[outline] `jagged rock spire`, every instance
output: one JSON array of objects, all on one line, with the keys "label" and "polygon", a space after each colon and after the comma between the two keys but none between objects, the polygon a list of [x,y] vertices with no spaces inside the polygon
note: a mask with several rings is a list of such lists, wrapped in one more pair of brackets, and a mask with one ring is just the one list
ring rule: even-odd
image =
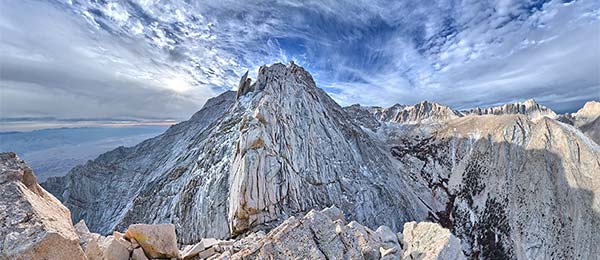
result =
[{"label": "jagged rock spire", "polygon": [[249,92],[253,91],[252,84],[251,85],[252,81],[248,76],[249,71],[245,71],[247,72],[241,77],[238,87],[236,99],[237,97],[239,100],[239,97],[244,95]]}]

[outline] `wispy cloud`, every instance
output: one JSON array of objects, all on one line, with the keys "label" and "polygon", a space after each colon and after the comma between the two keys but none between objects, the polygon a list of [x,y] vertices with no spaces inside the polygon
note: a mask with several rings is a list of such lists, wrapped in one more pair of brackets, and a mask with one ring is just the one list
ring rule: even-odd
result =
[{"label": "wispy cloud", "polygon": [[591,0],[569,1],[304,1],[92,1],[65,0],[45,2],[8,0],[0,2],[0,61],[1,110],[3,117],[124,118],[148,119],[153,118],[185,119],[199,108],[206,98],[235,87],[240,75],[249,69],[253,73],[261,64],[293,60],[311,70],[319,85],[343,105],[358,103],[373,105],[390,105],[394,103],[414,103],[424,99],[437,101],[459,108],[482,106],[533,98],[560,111],[575,110],[586,100],[600,98],[600,3]]}]

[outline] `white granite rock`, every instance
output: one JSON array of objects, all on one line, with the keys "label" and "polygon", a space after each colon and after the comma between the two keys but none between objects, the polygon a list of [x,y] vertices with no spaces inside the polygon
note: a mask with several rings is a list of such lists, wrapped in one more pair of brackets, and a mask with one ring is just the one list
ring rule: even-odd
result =
[{"label": "white granite rock", "polygon": [[440,260],[453,260],[466,259],[466,258],[461,250],[460,240],[450,233],[448,229],[442,228],[439,224],[426,222],[417,223],[415,222],[409,222],[404,225],[403,238],[403,245],[404,251],[402,255],[402,259],[429,260],[437,259]]},{"label": "white granite rock", "polygon": [[153,258],[177,258],[179,255],[179,251],[177,245],[177,239],[174,225],[170,224],[157,224],[153,225],[149,224],[136,224],[129,226],[125,234],[126,238],[131,240],[135,239],[148,257]]},{"label": "white granite rock", "polygon": [[72,224],[69,210],[65,207],[52,195],[39,186],[31,168],[28,166],[13,153],[2,152],[0,156],[0,259],[41,259],[56,260],[65,259],[74,260],[85,259],[84,253],[79,244],[79,239]]}]

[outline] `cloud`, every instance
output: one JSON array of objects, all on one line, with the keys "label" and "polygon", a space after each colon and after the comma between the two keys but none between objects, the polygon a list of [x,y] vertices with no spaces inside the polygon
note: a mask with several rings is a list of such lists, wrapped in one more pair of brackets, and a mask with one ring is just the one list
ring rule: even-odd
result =
[{"label": "cloud", "polygon": [[394,103],[415,103],[423,99],[441,102],[457,108],[484,106],[533,98],[560,111],[575,111],[585,100],[600,99],[600,38],[593,35],[600,35],[600,4],[591,0],[569,1],[455,1],[448,0],[406,1],[231,1],[227,0],[187,1],[87,1],[71,0],[43,2],[8,0],[0,3],[3,14],[0,18],[0,84],[2,88],[2,117],[50,116],[60,118],[86,117],[153,119],[160,118],[185,119],[201,106],[206,98],[236,87],[239,76],[247,70],[253,74],[261,64],[294,60],[312,73],[318,84],[342,104],[390,105]]},{"label": "cloud", "polygon": [[205,99],[219,93],[213,87],[198,85],[196,90],[189,91],[194,83],[187,72],[171,62],[167,62],[165,57],[158,55],[142,41],[111,36],[108,32],[87,27],[80,20],[69,17],[67,13],[43,2],[11,1],[3,1],[0,7],[3,11],[3,17],[0,23],[0,61],[0,80],[2,104],[0,108],[4,118],[17,117],[45,117],[50,116],[60,118],[89,117],[133,118],[140,119],[165,118],[183,119],[199,108]]}]

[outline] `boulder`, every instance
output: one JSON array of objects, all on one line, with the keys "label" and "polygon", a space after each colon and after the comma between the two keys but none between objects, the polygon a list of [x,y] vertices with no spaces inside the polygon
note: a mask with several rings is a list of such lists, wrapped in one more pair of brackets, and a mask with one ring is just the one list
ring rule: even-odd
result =
[{"label": "boulder", "polygon": [[222,253],[229,250],[232,250],[234,246],[234,241],[228,241],[220,240],[212,238],[204,238],[198,243],[194,245],[188,245],[182,250],[180,254],[180,258],[185,260],[192,259],[197,259],[199,258],[204,259],[209,257],[218,253]]},{"label": "boulder", "polygon": [[99,234],[91,233],[88,228],[84,220],[80,220],[75,226],[75,231],[79,238],[79,242],[86,256],[89,260],[96,259],[103,259],[103,251],[100,247],[100,242],[102,238]]},{"label": "boulder", "polygon": [[402,249],[399,242],[397,235],[390,228],[386,226],[381,226],[375,231],[379,236],[382,242],[382,244],[379,249],[382,259],[396,259],[400,257],[402,253]]},{"label": "boulder", "polygon": [[245,259],[250,258],[269,259],[376,259],[380,257],[380,248],[383,244],[379,235],[374,231],[356,222],[352,222],[346,225],[342,212],[329,208],[322,211],[312,210],[301,218],[291,217],[257,241],[244,238],[248,242],[242,243],[234,243],[234,249],[239,252],[226,251],[220,256],[234,259]]},{"label": "boulder", "polygon": [[422,222],[418,224],[414,222],[404,224],[404,233],[396,233],[390,228],[386,226],[381,226],[374,231],[362,225],[355,221],[345,224],[344,213],[334,208],[328,208],[321,211],[312,210],[301,218],[291,217],[265,235],[257,232],[235,241],[231,250],[226,250],[221,253],[217,250],[211,251],[205,249],[196,257],[211,259],[466,259],[461,249],[460,240],[452,235],[449,230],[443,228],[438,224]]},{"label": "boulder", "polygon": [[180,253],[180,258],[185,260],[192,259],[196,256],[202,251],[206,249],[205,248],[203,243],[202,241],[194,245],[189,245],[184,248]]},{"label": "boulder", "polygon": [[466,258],[461,249],[461,245],[460,240],[451,234],[449,230],[442,227],[438,223],[421,222],[417,224],[416,222],[404,223],[403,238],[403,242],[404,252],[402,258],[407,259],[466,259]]},{"label": "boulder", "polygon": [[179,252],[175,230],[175,226],[171,224],[159,224],[155,225],[145,224],[133,224],[135,225],[130,225],[125,234],[125,237],[130,240],[135,239],[149,258],[177,258]]},{"label": "boulder", "polygon": [[80,244],[79,238],[71,221],[70,211],[65,207],[54,196],[47,192],[38,184],[32,169],[28,166],[13,153],[0,153],[0,259],[43,259],[52,260],[67,259],[71,260],[86,259]]},{"label": "boulder", "polygon": [[139,248],[135,248],[132,253],[131,260],[148,260],[148,259],[143,250],[141,247],[137,247]]},{"label": "boulder", "polygon": [[128,260],[135,246],[129,241],[125,239],[124,234],[114,231],[112,236],[104,237],[95,233],[91,233],[83,220],[82,220],[75,225],[75,230],[80,239],[80,244],[83,249],[88,260]]},{"label": "boulder", "polygon": [[129,260],[131,251],[133,251],[132,247],[130,242],[122,238],[118,238],[112,235],[102,239],[101,238],[100,247],[102,251],[103,259],[96,259],[99,260]]}]

